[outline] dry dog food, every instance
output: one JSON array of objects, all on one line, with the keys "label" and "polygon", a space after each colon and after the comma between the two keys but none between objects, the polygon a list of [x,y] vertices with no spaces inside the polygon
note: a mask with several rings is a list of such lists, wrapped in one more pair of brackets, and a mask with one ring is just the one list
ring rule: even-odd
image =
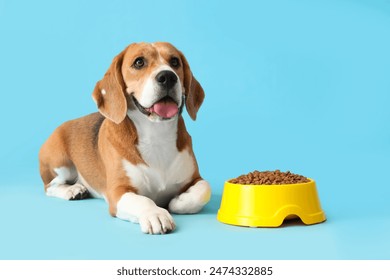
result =
[{"label": "dry dog food", "polygon": [[289,171],[285,172],[281,172],[280,170],[270,171],[265,171],[261,172],[256,170],[247,174],[238,177],[229,181],[231,183],[237,184],[254,185],[274,185],[289,184],[304,183],[309,182],[309,179],[301,175],[295,174]]}]

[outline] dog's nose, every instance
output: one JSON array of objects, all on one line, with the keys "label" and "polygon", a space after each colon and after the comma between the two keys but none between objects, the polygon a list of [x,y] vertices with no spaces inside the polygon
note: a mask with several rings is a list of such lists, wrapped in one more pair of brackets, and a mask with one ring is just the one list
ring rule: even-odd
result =
[{"label": "dog's nose", "polygon": [[171,71],[167,70],[163,70],[165,71],[162,71],[156,76],[156,80],[159,85],[167,89],[171,89],[177,82],[177,77],[175,73]]}]

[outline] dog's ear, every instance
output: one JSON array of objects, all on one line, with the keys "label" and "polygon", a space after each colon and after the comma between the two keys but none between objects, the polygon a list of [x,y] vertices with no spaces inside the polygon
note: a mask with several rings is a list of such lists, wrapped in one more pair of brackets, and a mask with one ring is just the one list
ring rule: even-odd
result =
[{"label": "dog's ear", "polygon": [[114,122],[118,124],[122,122],[125,118],[127,113],[127,104],[125,94],[125,85],[121,69],[125,52],[125,50],[118,55],[113,59],[112,63],[107,71],[104,76],[102,80],[98,81],[94,89],[92,96],[97,105],[100,112],[104,116]]},{"label": "dog's ear", "polygon": [[203,88],[195,78],[192,73],[189,66],[188,62],[183,54],[180,51],[181,60],[183,65],[184,77],[184,85],[186,100],[186,108],[188,113],[193,120],[196,120],[198,110],[202,104],[205,96]]}]

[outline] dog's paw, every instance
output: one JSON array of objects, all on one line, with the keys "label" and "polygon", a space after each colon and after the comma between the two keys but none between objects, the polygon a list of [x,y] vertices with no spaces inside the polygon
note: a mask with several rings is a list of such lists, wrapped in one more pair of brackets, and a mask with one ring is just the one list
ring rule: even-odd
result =
[{"label": "dog's paw", "polygon": [[71,186],[70,186],[68,191],[67,194],[69,198],[69,200],[80,200],[89,197],[89,193],[88,189],[84,186],[80,184],[77,183]]},{"label": "dog's paw", "polygon": [[163,234],[171,232],[175,229],[175,225],[174,221],[172,217],[167,210],[159,207],[156,207],[142,214],[138,219],[138,221],[141,227],[142,232],[149,234]]},{"label": "dog's paw", "polygon": [[191,187],[185,192],[172,199],[169,204],[169,209],[172,213],[185,214],[189,214],[198,213],[203,207],[210,199],[211,193],[210,187],[207,181],[201,180]]},{"label": "dog's paw", "polygon": [[49,196],[60,198],[67,200],[78,200],[83,199],[89,196],[89,192],[87,188],[84,186],[80,184],[77,183],[73,185],[67,185],[65,184],[52,186],[50,187],[46,190],[46,194]]}]

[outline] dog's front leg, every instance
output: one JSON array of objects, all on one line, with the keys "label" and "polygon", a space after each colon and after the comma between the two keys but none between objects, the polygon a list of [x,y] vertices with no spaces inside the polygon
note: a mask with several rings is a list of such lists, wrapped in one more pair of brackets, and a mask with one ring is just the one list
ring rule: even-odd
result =
[{"label": "dog's front leg", "polygon": [[140,225],[142,232],[149,234],[163,234],[171,232],[175,229],[175,224],[173,218],[166,209],[158,207],[152,200],[144,196],[136,194],[137,193],[127,191],[117,197],[119,198],[116,203],[113,201],[109,201],[110,203],[115,203],[117,207],[110,207],[111,214],[121,219],[141,224]]},{"label": "dog's front leg", "polygon": [[171,200],[169,204],[169,208],[170,212],[174,213],[183,214],[191,214],[199,212],[210,199],[211,195],[211,189],[209,184],[206,180],[198,179],[195,183],[184,192],[180,194]]}]

